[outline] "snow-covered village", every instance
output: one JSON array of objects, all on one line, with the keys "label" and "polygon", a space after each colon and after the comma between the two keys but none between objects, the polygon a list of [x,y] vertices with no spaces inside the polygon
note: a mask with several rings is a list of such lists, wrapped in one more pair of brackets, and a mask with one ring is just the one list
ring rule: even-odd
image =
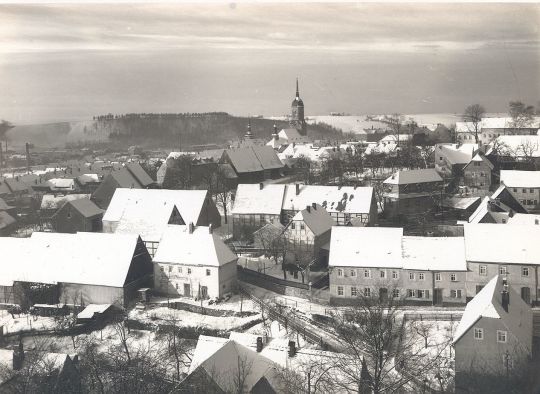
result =
[{"label": "snow-covered village", "polygon": [[539,4],[329,3],[87,3],[78,4],[0,4],[0,12],[0,178],[0,393],[63,393],[295,394],[540,393],[540,29]]}]

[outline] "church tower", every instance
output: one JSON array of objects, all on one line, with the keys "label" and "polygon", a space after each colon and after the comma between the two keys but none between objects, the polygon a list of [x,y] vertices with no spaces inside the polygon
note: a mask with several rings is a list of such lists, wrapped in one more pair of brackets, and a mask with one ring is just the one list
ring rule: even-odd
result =
[{"label": "church tower", "polygon": [[304,117],[304,105],[299,95],[298,78],[296,80],[296,95],[291,105],[291,111],[290,126],[296,128],[300,134],[304,136],[307,134],[307,130],[306,123]]}]

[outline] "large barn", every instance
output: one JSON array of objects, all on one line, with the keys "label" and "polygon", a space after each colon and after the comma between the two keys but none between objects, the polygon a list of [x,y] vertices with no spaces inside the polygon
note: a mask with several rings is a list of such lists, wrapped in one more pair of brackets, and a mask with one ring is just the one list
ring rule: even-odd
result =
[{"label": "large barn", "polygon": [[137,290],[142,287],[149,287],[152,283],[152,263],[150,255],[139,236],[134,234],[110,234],[81,232],[74,234],[46,233],[35,232],[30,238],[0,238],[0,249],[4,255],[0,263],[0,302],[20,304],[24,307],[37,303],[54,304],[60,303],[81,305],[114,303],[127,306],[134,298]]}]

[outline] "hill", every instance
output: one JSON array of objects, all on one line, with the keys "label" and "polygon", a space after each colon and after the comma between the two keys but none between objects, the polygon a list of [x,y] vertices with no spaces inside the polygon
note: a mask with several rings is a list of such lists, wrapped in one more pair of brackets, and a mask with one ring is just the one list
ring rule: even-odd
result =
[{"label": "hill", "polygon": [[[7,133],[11,146],[23,146],[25,142],[30,142],[36,146],[49,147],[63,147],[67,144],[75,144],[91,142],[105,142],[112,148],[117,147],[123,149],[131,145],[138,145],[148,148],[177,148],[181,146],[184,150],[194,145],[216,144],[221,145],[245,135],[249,118],[232,116],[226,113],[204,113],[202,114],[140,114],[110,115],[96,116],[93,120],[74,122],[65,122],[37,125],[26,125],[16,126]],[[255,138],[270,139],[274,124],[280,129],[288,127],[288,122],[281,120],[274,120],[259,118],[251,118],[251,129]],[[340,139],[341,131],[327,125],[308,125],[308,134],[314,139]]]}]

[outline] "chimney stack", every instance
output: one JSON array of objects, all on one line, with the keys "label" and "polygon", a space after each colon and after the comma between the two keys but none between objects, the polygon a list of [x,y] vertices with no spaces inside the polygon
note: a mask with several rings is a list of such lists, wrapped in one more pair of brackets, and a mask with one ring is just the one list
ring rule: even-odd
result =
[{"label": "chimney stack", "polygon": [[313,209],[316,210],[317,208],[317,204],[313,202],[312,205]]},{"label": "chimney stack", "polygon": [[539,225],[540,224],[540,220],[537,218],[536,218],[534,223],[535,225]]},{"label": "chimney stack", "polygon": [[503,279],[503,290],[501,293],[502,297],[502,301],[501,301],[503,309],[508,313],[510,301],[510,297],[508,289],[508,284],[506,279]]},{"label": "chimney stack", "polygon": [[260,353],[262,351],[263,347],[263,342],[262,337],[257,337],[256,347],[256,351]]},{"label": "chimney stack", "polygon": [[311,213],[311,207],[312,206],[308,205],[307,204],[306,209],[308,213]]},{"label": "chimney stack", "polygon": [[209,231],[209,234],[212,234],[213,232],[213,226],[211,222],[208,227]]},{"label": "chimney stack", "polygon": [[298,196],[300,192],[300,186],[299,184],[295,184],[296,190],[296,195]]},{"label": "chimney stack", "polygon": [[263,190],[264,185],[263,185],[262,181],[260,184],[259,182],[259,190]]},{"label": "chimney stack", "polygon": [[193,222],[190,222],[188,226],[189,232],[189,234],[192,234],[194,230],[194,226]]},{"label": "chimney stack", "polygon": [[294,341],[289,341],[289,348],[288,353],[289,357],[294,357],[296,354],[297,350]]}]

